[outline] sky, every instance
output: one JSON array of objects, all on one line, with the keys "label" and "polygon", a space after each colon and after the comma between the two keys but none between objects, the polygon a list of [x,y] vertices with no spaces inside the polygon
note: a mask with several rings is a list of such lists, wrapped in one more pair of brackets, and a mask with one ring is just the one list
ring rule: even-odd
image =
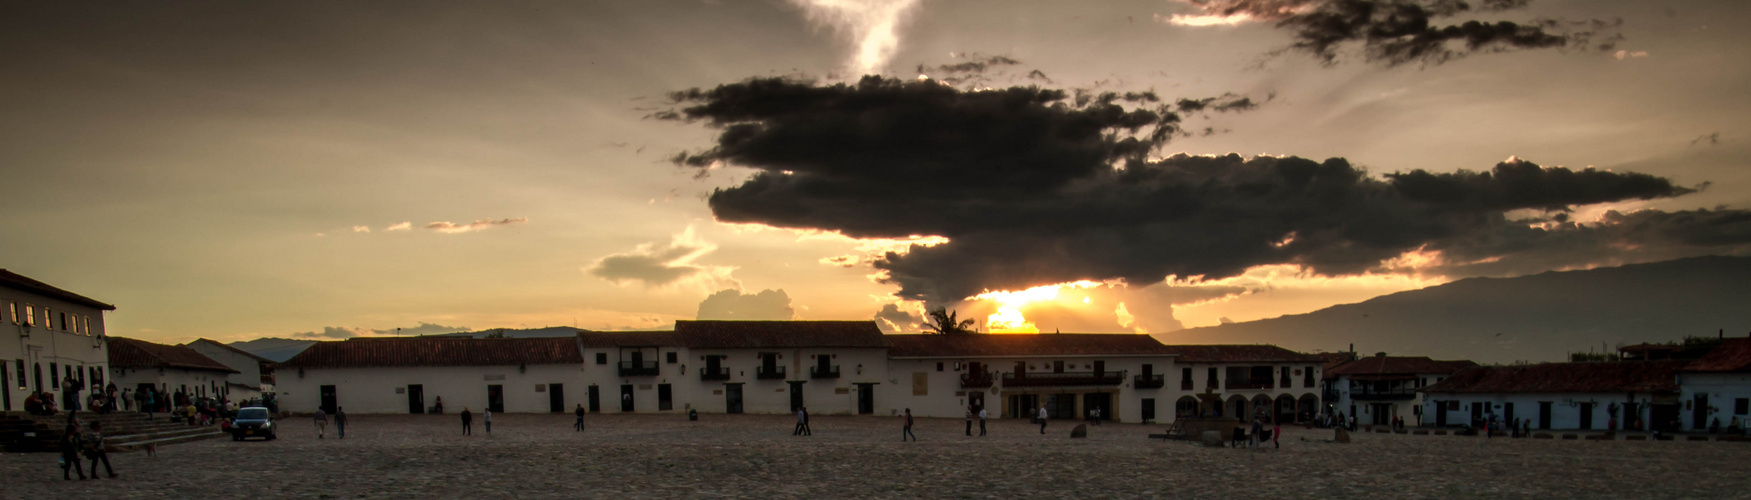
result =
[{"label": "sky", "polygon": [[1511,276],[1703,255],[1745,255],[1751,247],[1751,92],[1751,3],[1724,1],[1161,0],[1098,2],[899,0],[650,1],[630,2],[9,2],[0,8],[0,212],[0,266],[119,306],[107,319],[110,334],[167,342],[288,337],[325,339],[502,328],[659,329],[685,319],[873,319],[891,331],[915,331],[925,309],[946,306],[990,331],[1161,332],[1298,313],[1473,276]]}]

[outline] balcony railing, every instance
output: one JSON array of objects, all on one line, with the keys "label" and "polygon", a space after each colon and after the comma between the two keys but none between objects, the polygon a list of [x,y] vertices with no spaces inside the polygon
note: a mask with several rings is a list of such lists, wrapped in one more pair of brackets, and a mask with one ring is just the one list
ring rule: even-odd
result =
[{"label": "balcony railing", "polygon": [[840,377],[840,372],[839,367],[835,365],[824,370],[819,366],[810,367],[810,379],[836,379]]},{"label": "balcony railing", "polygon": [[988,371],[982,371],[978,372],[971,372],[960,375],[962,389],[979,388],[990,388],[994,383],[994,376]]},{"label": "balcony railing", "polygon": [[701,381],[724,381],[730,379],[730,370],[726,367],[721,367],[715,370],[707,368],[699,370]]},{"label": "balcony railing", "polygon": [[759,366],[757,370],[756,378],[763,380],[781,380],[786,378],[785,366],[772,366],[774,367]]},{"label": "balcony railing", "polygon": [[1031,373],[1020,374],[1014,373],[1005,373],[1002,377],[1002,382],[1005,387],[1054,386],[1064,386],[1119,385],[1124,382],[1124,372],[1061,372]]},{"label": "balcony railing", "polygon": [[1228,390],[1243,390],[1266,389],[1273,389],[1274,387],[1271,379],[1268,378],[1264,379],[1257,379],[1241,380],[1231,379],[1226,381],[1224,388]]},{"label": "balcony railing", "polygon": [[619,362],[619,376],[623,377],[644,376],[655,376],[659,375],[659,370],[657,362],[653,361],[644,361],[640,362],[626,361]]},{"label": "balcony railing", "polygon": [[1139,389],[1157,389],[1165,386],[1165,378],[1163,374],[1143,375],[1140,374],[1133,377],[1133,387]]}]

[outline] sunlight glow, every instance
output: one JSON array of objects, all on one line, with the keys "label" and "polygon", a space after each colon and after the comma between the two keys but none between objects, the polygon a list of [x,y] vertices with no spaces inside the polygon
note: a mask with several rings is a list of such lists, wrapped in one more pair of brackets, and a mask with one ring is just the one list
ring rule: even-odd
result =
[{"label": "sunlight glow", "polygon": [[[1030,303],[1052,301],[1057,299],[1061,290],[1065,288],[1079,289],[1103,286],[1100,282],[1083,280],[1069,283],[1039,286],[1019,291],[1002,291],[986,292],[975,296],[971,299],[995,301],[998,305],[998,311],[988,316],[986,326],[991,333],[1039,333],[1038,327],[1024,317],[1021,309]],[[1083,302],[1088,303],[1086,296]]]}]

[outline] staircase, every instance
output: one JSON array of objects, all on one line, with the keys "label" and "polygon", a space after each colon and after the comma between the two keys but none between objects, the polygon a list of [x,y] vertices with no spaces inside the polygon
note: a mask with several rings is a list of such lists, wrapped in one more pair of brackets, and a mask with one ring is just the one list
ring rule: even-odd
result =
[{"label": "staircase", "polygon": [[[120,412],[103,415],[87,412],[78,412],[78,419],[87,430],[91,421],[101,422],[107,450],[113,452],[135,451],[149,445],[168,445],[226,436],[217,426],[191,426],[181,422],[173,423],[166,414],[158,414],[150,420],[144,413]],[[53,416],[36,416],[18,412],[0,413],[0,448],[7,452],[56,452],[68,417],[64,412]]]}]

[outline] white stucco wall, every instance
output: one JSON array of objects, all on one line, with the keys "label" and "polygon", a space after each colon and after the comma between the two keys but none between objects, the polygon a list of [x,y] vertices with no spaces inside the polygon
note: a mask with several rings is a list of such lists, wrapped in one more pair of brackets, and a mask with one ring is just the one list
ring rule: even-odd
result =
[{"label": "white stucco wall", "polygon": [[[1424,406],[1423,393],[1418,392],[1409,399],[1372,401],[1366,400],[1355,400],[1350,397],[1350,381],[1348,376],[1338,376],[1335,387],[1338,393],[1335,409],[1344,413],[1346,417],[1352,414],[1352,406],[1357,413],[1358,422],[1363,425],[1389,423],[1394,416],[1401,418],[1409,426],[1419,425],[1417,412]],[[1419,387],[1427,387],[1445,379],[1449,374],[1419,374],[1415,376],[1423,382]],[[1393,405],[1391,414],[1374,415],[1369,409],[1369,403],[1389,403]],[[1433,417],[1424,419],[1421,423],[1431,425],[1434,421]]]},{"label": "white stucco wall", "polygon": [[[1513,418],[1530,419],[1530,427],[1534,430],[1547,429],[1539,425],[1539,410],[1541,402],[1550,402],[1552,409],[1549,430],[1605,430],[1610,422],[1609,407],[1612,403],[1622,404],[1629,401],[1627,393],[1611,393],[1525,394],[1519,393],[1497,394],[1458,394],[1424,393],[1425,425],[1436,425],[1438,412],[1445,411],[1449,428],[1470,424],[1472,415],[1471,404],[1482,403],[1490,405],[1486,411],[1506,419],[1506,403],[1514,403]],[[1582,403],[1592,403],[1592,421],[1589,429],[1581,429]],[[1649,414],[1650,395],[1636,393],[1635,399],[1645,420]],[[1450,411],[1438,409],[1435,405],[1445,401],[1459,401],[1458,408]],[[1619,409],[1618,421],[1621,428],[1624,417]]]},{"label": "white stucco wall", "polygon": [[[1681,411],[1681,427],[1687,431],[1707,431],[1708,425],[1697,427],[1694,420],[1697,411],[1707,411],[1705,421],[1711,423],[1718,418],[1720,427],[1724,429],[1732,424],[1736,417],[1742,428],[1750,415],[1736,413],[1736,400],[1742,398],[1751,398],[1751,374],[1741,373],[1686,373],[1680,375],[1681,392],[1679,401],[1683,407]],[[1697,394],[1707,395],[1708,408],[1699,410],[1695,403]]]},{"label": "white stucco wall", "polygon": [[[222,395],[213,393],[215,384],[223,391],[227,373],[213,370],[193,370],[174,368],[157,369],[153,368],[139,369],[118,368],[111,370],[112,380],[117,386],[119,396],[123,388],[138,391],[138,384],[148,383],[163,394],[169,395],[185,389],[190,396],[197,397],[203,396],[214,397]],[[232,400],[239,399],[233,395]]]},{"label": "white stucco wall", "polygon": [[[1078,419],[1085,414],[1083,394],[1097,392],[1112,394],[1111,420],[1123,422],[1141,422],[1143,399],[1154,399],[1156,422],[1167,422],[1172,420],[1172,404],[1179,394],[1177,383],[1178,371],[1171,356],[1065,356],[1055,357],[937,358],[897,359],[889,361],[888,378],[878,389],[877,414],[896,415],[909,407],[915,417],[963,418],[973,391],[984,391],[984,405],[991,420],[1010,416],[1009,396],[1016,394],[1074,394]],[[1105,370],[1110,373],[1124,372],[1123,383],[1112,386],[1031,387],[1004,387],[1002,381],[1003,374],[1013,372],[1016,361],[1028,362],[1033,373],[1050,373],[1055,362],[1063,360],[1067,372],[1090,372],[1094,360],[1104,361]],[[984,363],[995,382],[991,388],[961,388],[961,376],[969,372],[971,362]],[[1142,364],[1151,364],[1154,374],[1163,375],[1166,385],[1159,389],[1138,389],[1133,386],[1133,377],[1140,374]],[[924,395],[914,394],[914,374],[923,374],[927,387]]]},{"label": "white stucco wall", "polygon": [[[262,387],[260,362],[256,359],[205,341],[197,341],[188,343],[188,347],[239,372],[228,376],[227,381],[233,383],[249,386],[255,388],[252,393],[258,394]],[[247,396],[239,397],[234,388],[233,393],[233,399],[242,399]]]},{"label": "white stucco wall", "polygon": [[[1177,400],[1186,397],[1198,398],[1207,391],[1220,397],[1224,404],[1224,417],[1234,417],[1229,409],[1231,399],[1239,395],[1250,402],[1263,395],[1275,402],[1279,397],[1286,395],[1296,400],[1298,413],[1302,397],[1311,396],[1317,404],[1321,391],[1320,383],[1322,376],[1320,364],[1316,362],[1256,363],[1199,363],[1177,364],[1167,378],[1167,390],[1173,391],[1173,395],[1167,398],[1157,413],[1166,412],[1167,416],[1156,419],[1160,421],[1171,421]],[[1228,367],[1249,367],[1270,365],[1273,375],[1273,387],[1269,389],[1226,389]],[[1181,390],[1184,368],[1191,368],[1192,380],[1192,390]],[[1290,383],[1286,386],[1280,384],[1280,374],[1283,367],[1290,368]],[[1215,389],[1209,388],[1209,368],[1217,368]],[[1311,372],[1311,386],[1307,386],[1307,372]]]},{"label": "white stucco wall", "polygon": [[503,385],[504,411],[516,413],[548,413],[550,408],[550,394],[545,390],[548,383],[559,383],[564,387],[565,407],[569,411],[575,403],[583,401],[583,379],[578,365],[526,365],[526,372],[513,365],[489,366],[305,369],[300,376],[298,368],[287,368],[277,374],[277,393],[281,411],[301,413],[313,412],[320,403],[320,385],[336,385],[336,401],[348,414],[387,413],[409,413],[409,401],[404,391],[409,384],[423,385],[424,406],[431,407],[440,396],[443,400],[445,413],[456,413],[466,407],[477,414],[487,407],[488,385]]},{"label": "white stucco wall", "polygon": [[[42,373],[41,388],[55,393],[59,404],[60,389],[51,386],[49,373],[51,362],[56,366],[56,379],[66,376],[66,365],[81,369],[88,387],[98,384],[91,376],[93,368],[108,381],[107,342],[101,340],[106,331],[101,310],[87,306],[74,304],[0,286],[0,359],[5,365],[4,383],[0,389],[6,393],[0,401],[9,400],[9,410],[20,411],[29,392],[38,388],[36,366],[40,364]],[[80,332],[62,331],[59,327],[59,315],[63,312],[78,318]],[[25,305],[32,305],[36,326],[24,326]],[[55,329],[45,326],[45,309],[56,317]],[[17,363],[24,361],[25,377],[20,381]],[[15,305],[19,316],[15,323],[11,311]],[[91,332],[88,336],[83,330],[88,322]]]}]

